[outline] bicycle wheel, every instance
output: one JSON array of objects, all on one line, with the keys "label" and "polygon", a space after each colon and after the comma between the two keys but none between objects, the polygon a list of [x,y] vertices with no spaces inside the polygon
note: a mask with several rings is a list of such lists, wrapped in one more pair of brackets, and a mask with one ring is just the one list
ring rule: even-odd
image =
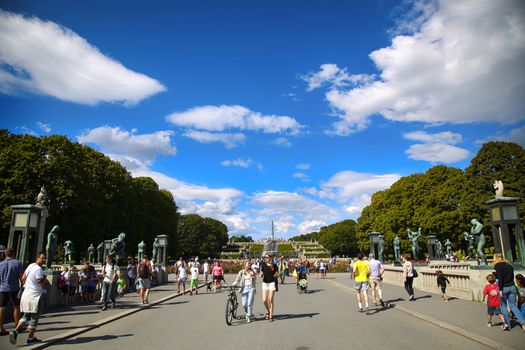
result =
[{"label": "bicycle wheel", "polygon": [[237,296],[235,295],[232,299],[233,306],[232,315],[233,313],[233,318],[237,319],[237,311],[238,305]]},{"label": "bicycle wheel", "polygon": [[226,307],[226,311],[225,316],[227,325],[231,325],[234,317],[234,312],[236,312],[234,303],[232,299],[230,298],[227,299]]}]

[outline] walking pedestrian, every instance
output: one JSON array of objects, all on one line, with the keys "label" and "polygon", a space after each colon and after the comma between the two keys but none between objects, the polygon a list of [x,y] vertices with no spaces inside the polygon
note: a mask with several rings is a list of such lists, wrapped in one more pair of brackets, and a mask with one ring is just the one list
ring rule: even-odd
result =
[{"label": "walking pedestrian", "polygon": [[522,274],[518,274],[515,276],[516,280],[516,284],[518,288],[518,307],[524,316],[525,314],[525,278]]},{"label": "walking pedestrian", "polygon": [[66,283],[67,287],[67,292],[66,305],[70,305],[74,303],[76,298],[77,293],[79,284],[79,277],[77,268],[73,265],[65,274]]},{"label": "walking pedestrian", "polygon": [[242,305],[246,315],[246,320],[249,324],[253,315],[253,307],[254,297],[256,289],[256,274],[251,268],[250,262],[247,259],[244,263],[244,268],[240,270],[232,286],[240,285],[240,292],[242,296]]},{"label": "walking pedestrian", "polygon": [[314,263],[313,266],[314,264],[315,275],[316,277],[314,278],[318,279],[320,271],[320,264],[319,259],[315,259]]},{"label": "walking pedestrian", "polygon": [[0,264],[0,336],[5,336],[9,334],[4,327],[4,320],[6,308],[9,302],[11,302],[13,306],[13,317],[16,325],[20,318],[20,300],[18,296],[24,270],[21,262],[13,257],[14,253],[11,248],[7,248],[4,252],[5,259]]},{"label": "walking pedestrian", "polygon": [[143,255],[142,260],[138,265],[138,278],[137,283],[140,293],[142,304],[149,304],[148,296],[149,298],[149,293],[151,286],[151,279],[152,277],[151,266],[147,255]]},{"label": "walking pedestrian", "polygon": [[107,310],[108,299],[112,300],[111,301],[111,307],[114,308],[115,306],[115,294],[116,282],[118,278],[118,275],[114,261],[112,256],[108,255],[102,269],[103,280],[102,285],[102,301],[103,305],[101,311]]},{"label": "walking pedestrian", "polygon": [[362,297],[362,291],[364,295],[365,306],[364,311],[368,311],[369,307],[368,300],[368,278],[370,274],[370,267],[368,261],[363,260],[364,255],[360,252],[357,257],[357,260],[354,264],[354,272],[355,280],[354,287],[357,292],[358,311],[363,313]]},{"label": "walking pedestrian", "polygon": [[501,304],[499,296],[499,288],[495,278],[493,274],[489,274],[486,278],[488,282],[484,289],[483,294],[482,302],[484,302],[487,296],[487,316],[488,320],[487,325],[488,327],[492,327],[492,315],[498,315],[502,322],[502,330],[508,330],[509,328],[501,311]]},{"label": "walking pedestrian", "polygon": [[413,266],[410,260],[409,261],[409,256],[405,254],[404,256],[403,254],[403,269],[404,285],[405,289],[409,295],[409,301],[414,301],[415,299],[413,286],[414,272]]},{"label": "walking pedestrian", "polygon": [[211,286],[208,284],[209,272],[209,261],[210,260],[206,259],[202,266],[203,266],[203,270],[204,280],[207,287],[206,289],[207,291],[211,290]]},{"label": "walking pedestrian", "polygon": [[213,283],[213,288],[214,292],[215,292],[220,289],[221,281],[225,278],[223,277],[224,271],[220,261],[215,261],[212,271]]},{"label": "walking pedestrian", "polygon": [[273,262],[273,257],[268,253],[265,257],[265,261],[261,263],[261,277],[263,278],[262,287],[262,298],[266,311],[266,319],[271,322],[273,321],[274,305],[274,297],[276,289],[276,282],[278,278],[279,274],[277,267]]},{"label": "walking pedestrian", "polygon": [[384,272],[384,268],[379,260],[376,260],[373,253],[369,254],[370,278],[370,286],[372,290],[372,296],[374,305],[378,307],[378,298],[382,307],[386,306],[383,300],[382,281],[383,277],[382,276]]},{"label": "walking pedestrian", "polygon": [[22,284],[24,288],[20,302],[20,310],[24,313],[16,325],[15,330],[9,334],[9,339],[11,344],[16,345],[17,338],[20,330],[27,325],[28,333],[28,337],[26,344],[33,344],[40,341],[35,335],[39,320],[43,307],[44,298],[41,297],[43,293],[43,287],[47,284],[47,279],[42,268],[42,267],[46,261],[47,256],[45,251],[40,251],[37,255],[36,262],[29,265],[26,269],[22,277]]},{"label": "walking pedestrian", "polygon": [[321,275],[321,279],[325,279],[326,278],[326,274],[327,264],[322,260],[320,260],[319,265],[319,270]]},{"label": "walking pedestrian", "polygon": [[446,277],[441,270],[437,270],[435,273],[437,277],[437,284],[439,289],[440,287],[441,291],[442,297],[445,301],[446,302],[448,302],[448,297],[446,293],[447,282],[449,285],[450,283],[450,282]]},{"label": "walking pedestrian", "polygon": [[177,273],[177,285],[178,293],[180,293],[180,287],[182,283],[183,291],[183,295],[185,292],[185,284],[187,277],[186,263],[179,265]]},{"label": "walking pedestrian", "polygon": [[137,270],[137,264],[134,258],[131,258],[131,259],[127,267],[127,275],[131,293],[132,292],[136,292],[137,290],[136,286]]},{"label": "walking pedestrian", "polygon": [[516,305],[516,287],[514,284],[514,273],[513,266],[508,261],[504,259],[502,253],[494,253],[494,262],[495,276],[498,282],[499,288],[500,298],[502,306],[502,312],[506,322],[507,327],[503,330],[510,330],[511,323],[508,309],[510,309],[525,332],[525,317]]},{"label": "walking pedestrian", "polygon": [[190,288],[190,295],[193,295],[193,291],[195,290],[195,294],[198,294],[198,280],[199,270],[197,266],[196,262],[194,262],[190,264],[190,271],[191,275]]},{"label": "walking pedestrian", "polygon": [[286,265],[284,258],[281,256],[278,261],[278,267],[280,282],[280,284],[284,284],[285,277],[285,273]]}]

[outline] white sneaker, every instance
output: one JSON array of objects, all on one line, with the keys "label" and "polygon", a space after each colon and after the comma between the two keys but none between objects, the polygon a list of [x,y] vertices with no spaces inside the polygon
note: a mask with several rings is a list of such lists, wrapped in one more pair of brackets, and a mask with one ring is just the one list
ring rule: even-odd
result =
[{"label": "white sneaker", "polygon": [[251,322],[251,320],[249,316],[246,316],[246,322],[249,323]]}]

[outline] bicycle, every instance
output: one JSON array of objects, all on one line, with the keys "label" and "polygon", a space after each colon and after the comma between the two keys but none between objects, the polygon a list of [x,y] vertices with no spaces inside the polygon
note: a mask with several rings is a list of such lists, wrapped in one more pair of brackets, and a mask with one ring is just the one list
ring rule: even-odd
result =
[{"label": "bicycle", "polygon": [[227,325],[231,325],[234,318],[237,319],[237,309],[239,304],[238,302],[236,293],[237,287],[233,286],[229,286],[229,291],[226,302],[226,308],[225,317]]}]

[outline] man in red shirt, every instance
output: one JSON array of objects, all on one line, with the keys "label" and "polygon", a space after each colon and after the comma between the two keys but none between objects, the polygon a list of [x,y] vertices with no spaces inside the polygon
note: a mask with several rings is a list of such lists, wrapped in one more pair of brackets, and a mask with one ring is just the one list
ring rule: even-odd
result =
[{"label": "man in red shirt", "polygon": [[510,330],[509,326],[506,324],[503,316],[501,312],[501,305],[499,297],[499,288],[497,283],[495,283],[496,280],[493,274],[489,274],[486,278],[488,282],[484,289],[483,294],[483,302],[487,296],[487,309],[488,321],[487,326],[492,327],[492,315],[498,315],[503,323],[502,328],[504,330]]}]

